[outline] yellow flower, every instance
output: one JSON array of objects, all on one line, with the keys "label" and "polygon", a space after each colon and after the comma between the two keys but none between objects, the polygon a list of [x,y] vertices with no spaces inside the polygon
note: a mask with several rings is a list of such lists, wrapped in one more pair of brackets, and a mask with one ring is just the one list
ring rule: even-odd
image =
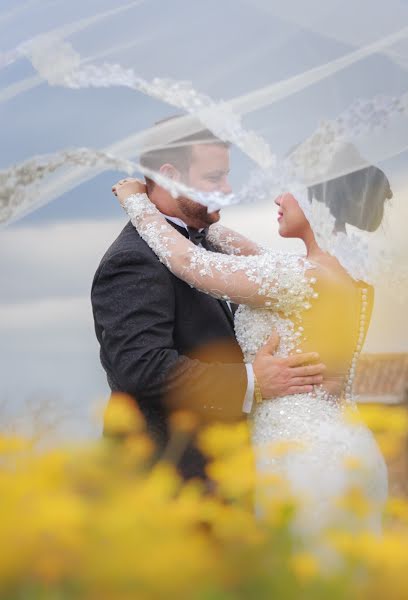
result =
[{"label": "yellow flower", "polygon": [[228,497],[241,497],[251,492],[254,488],[256,479],[253,450],[245,445],[244,447],[232,454],[211,462],[207,468],[207,473],[218,485],[218,489],[221,495]]},{"label": "yellow flower", "polygon": [[196,416],[192,412],[188,411],[177,411],[170,416],[170,424],[177,432],[190,433],[194,432],[198,425],[198,420]]},{"label": "yellow flower", "polygon": [[360,488],[356,486],[352,486],[342,497],[337,500],[336,504],[340,507],[357,516],[361,518],[366,516],[372,511],[372,507],[368,499]]},{"label": "yellow flower", "polygon": [[30,449],[31,445],[29,441],[19,437],[15,436],[0,436],[0,454],[1,456],[18,453]]},{"label": "yellow flower", "polygon": [[387,431],[400,435],[404,435],[408,433],[408,413],[404,407],[399,407],[395,406],[391,407],[376,405],[362,405],[359,410],[360,410],[361,416],[366,425],[375,432]]},{"label": "yellow flower", "polygon": [[132,464],[143,463],[151,457],[155,449],[153,442],[147,435],[140,434],[129,436],[123,441],[122,451],[121,453],[125,463],[132,465]]},{"label": "yellow flower", "polygon": [[376,435],[376,439],[381,450],[384,455],[387,459],[392,459],[398,457],[404,448],[404,439],[392,432],[378,432]]},{"label": "yellow flower", "polygon": [[290,565],[295,575],[301,582],[305,582],[316,577],[319,572],[319,564],[316,558],[311,553],[303,552],[293,555],[290,560]]},{"label": "yellow flower", "polygon": [[408,524],[408,500],[405,498],[400,498],[396,497],[394,498],[390,498],[387,503],[386,508],[386,514],[390,516],[398,519],[402,521],[403,523]]},{"label": "yellow flower", "polygon": [[[0,595],[9,598],[42,595],[86,598],[155,600],[167,597],[188,598],[245,595],[272,597],[279,590],[282,596],[310,583],[310,597],[357,597],[361,600],[401,600],[408,596],[408,501],[403,498],[390,499],[386,509],[393,528],[387,524],[382,536],[356,531],[325,531],[321,541],[332,545],[345,572],[329,581],[316,556],[309,544],[292,538],[292,524],[298,510],[308,510],[307,498],[295,497],[287,480],[279,473],[256,471],[246,424],[212,426],[199,437],[203,445],[214,458],[208,465],[208,472],[214,481],[216,490],[209,496],[202,481],[183,482],[175,470],[164,459],[156,460],[153,444],[144,431],[143,420],[131,400],[121,395],[107,412],[113,432],[127,433],[120,445],[100,441],[73,448],[28,452],[24,442],[0,441],[2,468],[0,472],[0,539],[3,551],[0,557]],[[353,487],[339,502],[346,513],[344,523],[360,525],[372,508],[358,487]],[[180,413],[173,420],[174,438],[185,439],[195,425],[188,414]],[[304,449],[296,443],[283,442],[266,449],[276,456]],[[351,470],[360,471],[364,466],[352,456],[345,463]],[[402,428],[398,420],[391,435],[400,439]],[[353,593],[344,595],[347,585]],[[378,435],[389,434],[383,429]]]},{"label": "yellow flower", "polygon": [[249,445],[249,430],[246,422],[241,422],[237,424],[229,424],[219,423],[210,426],[200,433],[198,440],[198,445],[205,454],[211,457],[220,457],[231,454],[245,446]]},{"label": "yellow flower", "polygon": [[125,394],[115,394],[110,399],[104,414],[104,426],[106,431],[111,434],[127,434],[139,432],[143,430],[145,426],[145,422],[140,411],[137,407],[133,399]]}]

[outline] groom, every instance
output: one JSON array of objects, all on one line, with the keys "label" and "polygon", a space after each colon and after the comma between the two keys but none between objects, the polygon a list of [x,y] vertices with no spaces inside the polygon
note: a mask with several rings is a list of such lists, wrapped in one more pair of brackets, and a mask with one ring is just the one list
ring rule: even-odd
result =
[{"label": "groom", "polygon": [[[274,335],[257,355],[252,365],[245,365],[234,335],[233,318],[235,306],[193,289],[170,273],[129,222],[104,255],[95,275],[91,295],[96,334],[100,345],[100,357],[112,392],[124,392],[132,396],[144,415],[149,432],[161,452],[169,440],[169,421],[173,412],[187,409],[195,414],[200,425],[216,421],[233,422],[245,417],[255,401],[284,395],[311,391],[313,385],[322,382],[323,365],[317,364],[316,355],[309,354],[283,359],[273,357],[279,339]],[[141,165],[204,192],[216,191],[226,194],[232,192],[228,183],[229,163],[229,147],[208,130],[178,140],[169,147],[144,152],[140,158]],[[205,238],[208,226],[219,220],[219,212],[208,212],[207,208],[188,198],[174,198],[163,188],[146,177],[147,195],[176,230],[195,243],[211,249]],[[206,459],[191,441],[176,466],[185,479],[193,477],[205,478]],[[127,186],[130,194],[138,190],[130,180],[123,180],[117,184]]]}]

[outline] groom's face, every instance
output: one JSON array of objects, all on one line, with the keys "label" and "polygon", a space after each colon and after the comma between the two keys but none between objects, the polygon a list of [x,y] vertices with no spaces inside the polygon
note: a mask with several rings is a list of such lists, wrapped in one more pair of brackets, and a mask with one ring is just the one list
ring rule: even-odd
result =
[{"label": "groom's face", "polygon": [[[191,146],[191,159],[187,170],[184,177],[186,184],[197,190],[205,192],[219,192],[223,194],[228,194],[232,192],[228,179],[230,167],[229,162],[229,148],[221,144],[197,144]],[[179,206],[186,217],[191,220],[197,221],[197,226],[204,227],[216,222],[219,220],[219,211],[209,213],[206,207],[188,198],[179,198]]]}]

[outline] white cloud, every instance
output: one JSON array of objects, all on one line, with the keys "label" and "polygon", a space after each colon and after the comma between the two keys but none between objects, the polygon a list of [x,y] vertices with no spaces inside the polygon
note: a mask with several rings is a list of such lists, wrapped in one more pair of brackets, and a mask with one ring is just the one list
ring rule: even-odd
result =
[{"label": "white cloud", "polygon": [[21,329],[26,332],[33,331],[42,331],[45,326],[60,328],[69,331],[74,325],[85,326],[89,318],[88,309],[89,299],[82,297],[75,297],[73,298],[65,298],[47,299],[21,304],[16,304],[2,305],[0,316],[0,328],[4,331],[13,331]]},{"label": "white cloud", "polygon": [[2,284],[0,299],[1,303],[26,302],[35,299],[54,297],[68,297],[89,294],[93,275],[104,253],[120,232],[126,220],[112,220],[103,221],[80,221],[24,227],[12,227],[2,232],[0,239],[0,280]]}]

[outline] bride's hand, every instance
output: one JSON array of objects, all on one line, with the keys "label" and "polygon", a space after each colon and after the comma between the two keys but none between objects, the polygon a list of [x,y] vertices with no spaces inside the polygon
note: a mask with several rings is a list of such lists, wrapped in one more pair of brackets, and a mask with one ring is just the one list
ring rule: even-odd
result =
[{"label": "bride's hand", "polygon": [[135,194],[146,194],[146,185],[141,181],[137,179],[133,178],[127,178],[119,181],[112,186],[112,192],[119,200],[123,207],[124,202],[130,195]]}]

